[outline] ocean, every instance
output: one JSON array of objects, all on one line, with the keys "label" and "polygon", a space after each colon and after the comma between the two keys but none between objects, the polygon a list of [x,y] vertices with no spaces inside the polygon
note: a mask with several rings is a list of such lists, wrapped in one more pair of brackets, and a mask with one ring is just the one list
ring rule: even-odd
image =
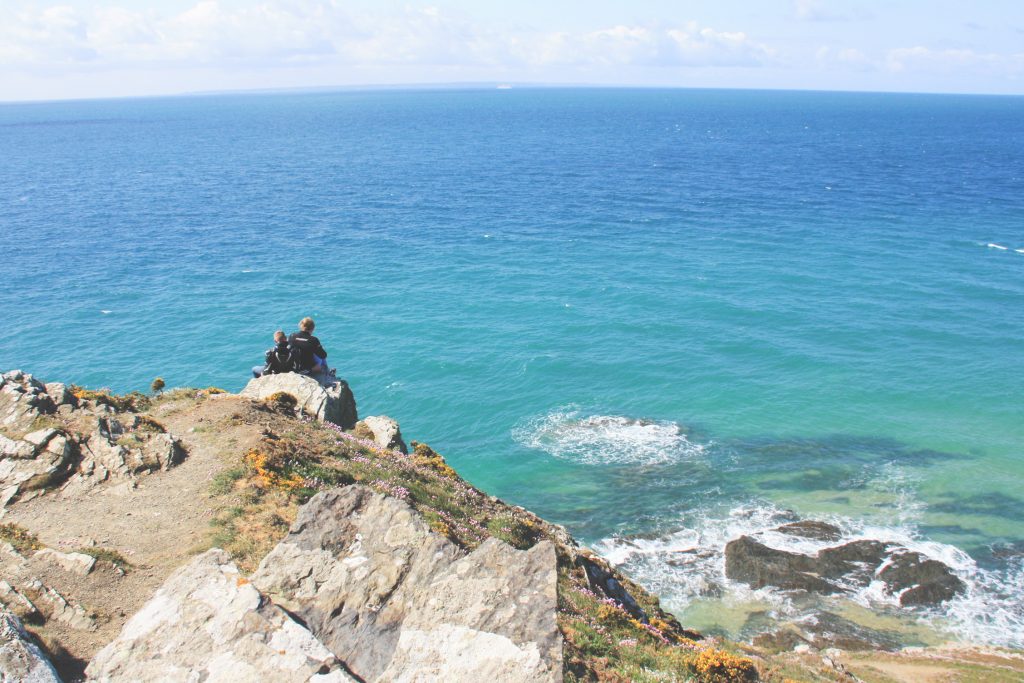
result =
[{"label": "ocean", "polygon": [[899,541],[953,566],[969,589],[942,610],[900,610],[868,591],[827,607],[851,618],[879,619],[911,645],[957,639],[1024,647],[1024,97],[1002,97],[747,91],[512,88],[243,94],[0,105],[0,368],[114,391],[145,390],[157,375],[171,386],[242,388],[278,328],[292,332],[301,316],[313,316],[332,365],[351,383],[362,415],[386,414],[400,421],[406,438],[428,442],[476,486],[564,525],[658,594],[687,626],[747,638],[759,619],[799,619],[807,608],[769,590],[751,591],[723,577],[723,543],[793,516],[832,521],[857,537]]}]

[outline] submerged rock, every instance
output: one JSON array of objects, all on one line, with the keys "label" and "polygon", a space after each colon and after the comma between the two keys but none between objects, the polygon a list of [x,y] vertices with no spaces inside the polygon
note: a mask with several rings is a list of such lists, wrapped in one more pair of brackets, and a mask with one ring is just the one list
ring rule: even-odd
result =
[{"label": "submerged rock", "polygon": [[546,540],[523,552],[491,538],[469,554],[436,532],[404,501],[378,494],[360,485],[319,493],[302,508],[287,537],[262,562],[252,581],[307,624],[311,631],[348,665],[351,671],[365,681],[430,681],[463,682],[562,681],[562,642],[556,620],[556,562],[554,546]]},{"label": "submerged rock", "polygon": [[42,650],[32,641],[18,618],[0,606],[0,683],[61,683],[58,674]]},{"label": "submerged rock", "polygon": [[332,422],[346,429],[352,429],[358,420],[356,402],[347,382],[330,377],[320,376],[316,378],[296,373],[282,373],[252,379],[240,393],[241,396],[258,400],[262,400],[279,393],[284,393],[293,396],[302,410],[318,419]]},{"label": "submerged rock", "polygon": [[174,573],[142,609],[126,623],[118,637],[98,652],[86,670],[88,681],[98,681],[143,683],[174,680],[231,683],[271,681],[286,683],[341,683],[355,680],[346,673],[336,657],[305,628],[268,600],[240,573],[224,551],[213,548]]}]

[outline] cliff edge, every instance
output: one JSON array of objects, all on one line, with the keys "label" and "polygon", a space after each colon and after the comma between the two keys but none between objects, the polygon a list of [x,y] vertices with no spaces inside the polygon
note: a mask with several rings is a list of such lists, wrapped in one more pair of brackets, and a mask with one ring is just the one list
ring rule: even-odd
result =
[{"label": "cliff edge", "polygon": [[[396,421],[380,415],[359,420],[353,395],[345,382],[283,374],[254,381],[238,396],[215,388],[174,390],[155,396],[113,394],[41,381],[16,370],[0,376],[0,601],[8,627],[0,635],[0,680],[19,680],[17,671],[35,671],[41,680],[154,681],[649,681],[860,680],[857,666],[871,664],[878,680],[902,680],[893,671],[945,670],[934,652],[922,663],[897,652],[887,674],[872,660],[799,652],[782,655],[689,632],[656,599],[571,537],[565,529],[478,490],[463,480],[429,445],[405,441]],[[984,670],[1018,674],[1024,669],[1019,657],[988,651],[953,658]]]}]

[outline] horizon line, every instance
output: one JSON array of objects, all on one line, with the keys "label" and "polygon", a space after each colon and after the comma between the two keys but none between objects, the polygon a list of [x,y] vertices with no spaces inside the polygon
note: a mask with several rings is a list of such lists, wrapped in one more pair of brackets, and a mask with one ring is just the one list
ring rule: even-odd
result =
[{"label": "horizon line", "polygon": [[1021,98],[1024,93],[1008,93],[912,90],[832,89],[789,87],[758,87],[698,86],[643,84],[619,84],[524,82],[495,80],[491,81],[458,81],[427,83],[376,83],[333,85],[199,90],[145,95],[126,95],[92,96],[40,99],[0,99],[0,106],[7,105],[102,101],[225,96],[230,95],[266,95],[296,93],[326,93],[342,91],[483,90],[544,89],[639,90],[675,90],[854,94],[956,96]]}]

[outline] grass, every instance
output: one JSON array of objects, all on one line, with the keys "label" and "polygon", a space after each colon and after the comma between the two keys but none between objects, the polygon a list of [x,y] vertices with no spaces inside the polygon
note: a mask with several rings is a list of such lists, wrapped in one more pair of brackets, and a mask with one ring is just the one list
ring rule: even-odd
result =
[{"label": "grass", "polygon": [[43,547],[38,538],[33,534],[19,525],[12,523],[0,524],[0,541],[10,543],[19,553],[23,554]]},{"label": "grass", "polygon": [[[555,541],[559,563],[558,624],[565,640],[566,681],[699,681],[705,683],[756,681],[757,671],[752,661],[682,628],[677,621],[661,609],[658,600],[622,576],[620,580],[650,617],[649,624],[636,619],[614,600],[592,590],[583,567],[575,563],[575,552],[559,542],[555,527],[527,511],[494,499],[467,483],[429,445],[413,442],[412,454],[383,449],[371,441],[343,432],[338,426],[294,418],[294,406],[286,395],[262,401],[258,408],[263,415],[271,416],[259,445],[245,452],[239,463],[217,476],[211,485],[210,494],[226,498],[213,523],[212,543],[230,552],[243,571],[251,571],[287,531],[300,506],[319,491],[357,482],[388,496],[400,498],[417,510],[433,530],[470,551],[492,536],[522,550],[546,538]],[[253,419],[237,414],[232,420]]]},{"label": "grass", "polygon": [[91,390],[75,385],[70,385],[70,392],[80,401],[92,401],[96,403],[106,405],[118,412],[136,412],[148,409],[152,404],[153,399],[139,392],[132,392],[122,395],[114,394],[108,389]]},{"label": "grass", "polygon": [[106,562],[126,573],[133,569],[133,565],[118,551],[111,549],[99,547],[80,547],[76,552],[88,555],[96,559],[97,562]]}]

